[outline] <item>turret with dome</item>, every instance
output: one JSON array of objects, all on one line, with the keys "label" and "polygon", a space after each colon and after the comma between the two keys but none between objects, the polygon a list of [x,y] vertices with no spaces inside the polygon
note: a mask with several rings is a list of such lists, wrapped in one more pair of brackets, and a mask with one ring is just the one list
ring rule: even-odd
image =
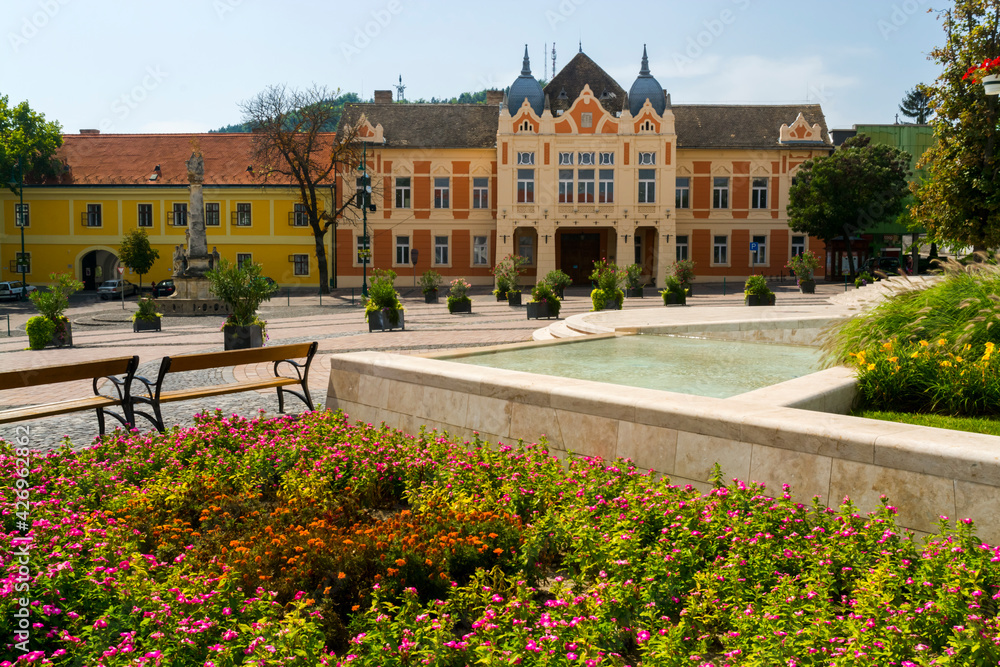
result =
[{"label": "turret with dome", "polygon": [[646,47],[644,44],[640,73],[630,89],[628,96],[630,113],[634,116],[638,114],[648,98],[656,113],[662,116],[667,106],[667,100],[663,89],[655,78],[651,75],[649,67]]},{"label": "turret with dome", "polygon": [[535,113],[540,116],[544,108],[545,98],[541,84],[531,75],[530,62],[526,44],[525,49],[521,74],[512,85],[508,93],[507,107],[510,114],[515,116],[526,98]]}]

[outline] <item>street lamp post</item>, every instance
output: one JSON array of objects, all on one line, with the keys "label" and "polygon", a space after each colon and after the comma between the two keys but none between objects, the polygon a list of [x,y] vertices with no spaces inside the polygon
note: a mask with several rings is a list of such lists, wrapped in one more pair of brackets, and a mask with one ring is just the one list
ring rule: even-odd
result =
[{"label": "street lamp post", "polygon": [[21,248],[21,252],[18,263],[22,277],[22,298],[27,295],[26,286],[26,266],[24,262],[25,256],[24,219],[25,212],[23,199],[24,179],[23,163],[21,155],[18,159],[20,181],[19,192],[19,216],[15,216],[16,221],[19,217]]},{"label": "street lamp post", "polygon": [[368,298],[367,275],[367,266],[370,250],[370,244],[367,229],[367,213],[371,196],[371,188],[369,178],[367,174],[367,142],[362,142],[363,148],[363,158],[359,170],[362,174],[358,188],[358,204],[361,206],[363,215],[363,239],[364,247],[362,255],[363,275],[362,294],[364,298]]}]

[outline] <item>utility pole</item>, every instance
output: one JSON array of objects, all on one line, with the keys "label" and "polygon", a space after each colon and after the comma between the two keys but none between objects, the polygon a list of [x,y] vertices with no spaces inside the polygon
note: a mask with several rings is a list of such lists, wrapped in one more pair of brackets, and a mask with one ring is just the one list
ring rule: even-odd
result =
[{"label": "utility pole", "polygon": [[20,215],[15,217],[18,221],[20,227],[21,247],[21,254],[18,262],[22,278],[22,287],[21,298],[27,297],[26,271],[26,265],[24,261],[26,256],[25,251],[24,222],[25,212],[23,198],[24,182],[23,157],[19,156],[18,160],[20,184],[19,191],[19,209]]}]

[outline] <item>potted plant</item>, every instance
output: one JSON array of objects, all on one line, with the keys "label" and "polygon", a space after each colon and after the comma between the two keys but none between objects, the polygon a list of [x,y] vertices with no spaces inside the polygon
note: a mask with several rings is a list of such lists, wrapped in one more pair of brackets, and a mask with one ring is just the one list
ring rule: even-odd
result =
[{"label": "potted plant", "polygon": [[516,302],[510,305],[520,305],[520,291],[518,287],[518,279],[521,267],[526,263],[525,257],[518,255],[509,254],[498,262],[492,271],[496,282],[496,287],[493,292],[498,301],[508,300],[509,304],[508,292],[517,292]]},{"label": "potted plant", "polygon": [[594,262],[594,269],[589,277],[596,287],[591,294],[593,310],[597,311],[605,309],[621,309],[625,295],[621,288],[623,274],[614,263],[608,263],[604,258]]},{"label": "potted plant", "polygon": [[634,263],[627,266],[624,270],[624,275],[628,297],[642,297],[644,283],[641,278],[642,266]]},{"label": "potted plant", "polygon": [[691,295],[692,284],[695,279],[695,272],[694,274],[695,263],[691,260],[680,260],[673,265],[671,271],[672,275],[678,279],[685,291],[687,296]]},{"label": "potted plant", "polygon": [[874,282],[876,280],[866,271],[862,271],[855,279],[854,284],[858,289]]},{"label": "potted plant", "polygon": [[531,294],[531,300],[527,304],[527,318],[532,319],[549,318],[554,317],[558,318],[561,307],[561,303],[552,286],[547,281],[543,280],[536,284],[533,288]]},{"label": "potted plant", "polygon": [[[40,314],[26,323],[26,332],[30,324],[29,341],[30,349],[41,349],[47,346],[62,347],[72,347],[72,334],[71,325],[64,312],[68,306],[68,297],[83,288],[83,284],[68,274],[53,274],[49,276],[53,283],[46,291],[38,290],[30,293],[29,298]],[[50,322],[52,328],[36,319],[41,318]],[[31,336],[32,330],[36,334],[33,341]]]},{"label": "potted plant", "polygon": [[673,276],[667,276],[664,281],[665,288],[660,291],[665,306],[676,305],[686,305],[686,291],[677,277]]},{"label": "potted plant", "polygon": [[820,267],[819,257],[811,251],[806,250],[800,254],[792,257],[786,265],[787,268],[794,272],[801,293],[814,294],[816,285],[814,277],[816,270]]},{"label": "potted plant", "polygon": [[218,262],[215,268],[205,274],[209,282],[211,292],[229,307],[229,314],[221,329],[224,337],[224,349],[229,350],[262,347],[266,340],[266,322],[258,317],[257,310],[263,302],[268,300],[279,287],[261,274],[262,268],[260,264],[245,262],[240,266],[233,264],[223,257]]},{"label": "potted plant", "polygon": [[383,269],[373,269],[368,291],[368,297],[365,303],[365,315],[369,325],[369,331],[382,330],[391,330],[395,328],[405,329],[403,309],[394,286],[396,275],[395,271]]},{"label": "potted plant", "polygon": [[982,64],[971,66],[963,76],[963,80],[970,79],[973,83],[980,82],[983,84],[986,95],[996,95],[1000,94],[1000,57],[991,59],[987,58]]},{"label": "potted plant", "polygon": [[572,284],[572,278],[563,271],[557,269],[549,272],[543,279],[550,285],[558,298],[564,299],[564,290]]},{"label": "potted plant", "polygon": [[148,297],[138,299],[138,311],[132,314],[133,332],[152,331],[160,331],[162,313],[156,312],[155,303],[153,299]]},{"label": "potted plant", "polygon": [[451,281],[451,287],[447,299],[447,304],[449,313],[471,313],[471,299],[467,296],[468,289],[472,286],[463,278],[458,278]]},{"label": "potted plant", "polygon": [[744,292],[745,298],[745,304],[748,306],[773,306],[775,303],[775,294],[768,288],[766,280],[763,275],[752,275],[746,280]]},{"label": "potted plant", "polygon": [[438,303],[438,287],[442,281],[442,275],[433,270],[427,270],[422,275],[419,282],[425,299],[425,303]]}]

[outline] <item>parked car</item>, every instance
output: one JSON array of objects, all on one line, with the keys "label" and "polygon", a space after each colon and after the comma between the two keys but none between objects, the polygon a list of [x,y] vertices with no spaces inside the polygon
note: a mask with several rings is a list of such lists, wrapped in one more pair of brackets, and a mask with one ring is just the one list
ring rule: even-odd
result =
[{"label": "parked car", "polygon": [[0,299],[24,299],[32,292],[37,291],[36,287],[30,285],[26,286],[20,281],[6,281],[0,283]]},{"label": "parked car", "polygon": [[124,292],[124,296],[130,296],[136,294],[137,290],[135,285],[126,280],[117,279],[115,280],[108,280],[101,284],[97,291],[102,300],[108,300],[109,298],[118,297]]},{"label": "parked car", "polygon": [[876,258],[870,258],[863,263],[860,268],[861,272],[866,272],[874,276],[874,271],[879,271],[887,275],[897,275],[901,274],[901,263],[899,257],[880,257]]},{"label": "parked car", "polygon": [[172,295],[176,291],[176,287],[172,279],[165,279],[158,282],[154,283],[152,290],[152,297],[163,297]]}]

